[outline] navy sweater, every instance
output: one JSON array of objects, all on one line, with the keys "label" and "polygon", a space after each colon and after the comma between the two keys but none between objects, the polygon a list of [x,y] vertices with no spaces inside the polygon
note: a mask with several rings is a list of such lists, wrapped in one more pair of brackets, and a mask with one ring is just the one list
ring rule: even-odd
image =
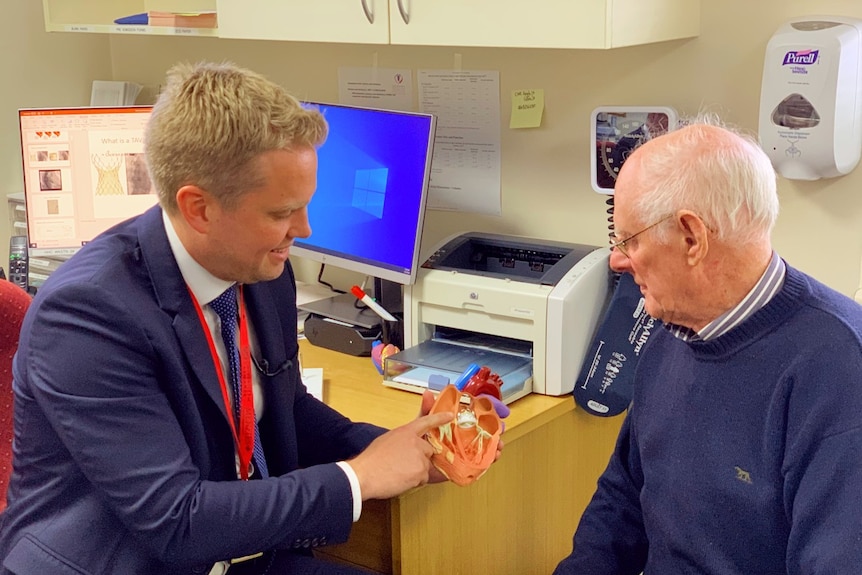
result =
[{"label": "navy sweater", "polygon": [[633,404],[625,420],[614,453],[575,534],[573,552],[554,572],[558,575],[683,575],[857,575],[862,573],[862,307],[788,265],[785,285],[772,301],[736,328],[714,340],[685,343],[661,329],[649,340],[637,369]]}]

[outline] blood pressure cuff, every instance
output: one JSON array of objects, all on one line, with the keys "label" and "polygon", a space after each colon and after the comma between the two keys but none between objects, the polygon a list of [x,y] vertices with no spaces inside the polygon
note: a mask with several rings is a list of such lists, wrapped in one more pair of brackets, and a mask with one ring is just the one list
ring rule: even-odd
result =
[{"label": "blood pressure cuff", "polygon": [[586,356],[580,373],[575,383],[573,394],[577,404],[590,414],[605,417],[617,415],[627,409],[633,398],[635,369],[643,347],[654,330],[659,328],[659,321],[648,315],[644,309],[644,300],[639,288],[630,274],[621,274],[609,305]]}]

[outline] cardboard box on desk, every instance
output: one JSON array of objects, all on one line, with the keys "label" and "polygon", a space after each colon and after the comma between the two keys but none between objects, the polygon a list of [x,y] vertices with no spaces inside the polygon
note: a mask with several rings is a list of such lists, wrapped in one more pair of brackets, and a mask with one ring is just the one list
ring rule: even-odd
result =
[{"label": "cardboard box on desk", "polygon": [[214,12],[185,13],[154,11],[148,11],[148,24],[151,26],[165,26],[181,28],[217,28],[217,14]]}]

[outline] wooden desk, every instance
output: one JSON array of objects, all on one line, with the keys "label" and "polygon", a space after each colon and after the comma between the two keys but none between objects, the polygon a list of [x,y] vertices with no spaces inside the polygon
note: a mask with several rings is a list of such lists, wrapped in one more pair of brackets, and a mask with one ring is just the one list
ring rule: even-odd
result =
[{"label": "wooden desk", "polygon": [[[387,501],[367,501],[347,543],[323,548],[324,553],[343,561],[358,564],[379,573],[415,575],[486,573],[497,575],[550,575],[557,563],[571,551],[571,539],[579,518],[595,490],[596,480],[605,468],[623,418],[597,418],[577,409],[571,396],[560,398],[531,394],[511,404],[512,413],[506,420],[503,456],[477,481],[466,488],[447,483],[424,486]],[[391,429],[405,423],[419,415],[420,395],[385,387],[369,358],[359,358],[320,348],[303,341],[301,345],[302,367],[324,367],[324,401],[354,421],[368,421]]]}]

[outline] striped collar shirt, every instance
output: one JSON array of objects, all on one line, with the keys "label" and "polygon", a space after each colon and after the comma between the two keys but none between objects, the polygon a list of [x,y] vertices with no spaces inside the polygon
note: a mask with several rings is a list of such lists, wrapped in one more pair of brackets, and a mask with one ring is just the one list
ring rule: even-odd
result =
[{"label": "striped collar shirt", "polygon": [[774,250],[771,259],[764,273],[754,287],[736,306],[719,316],[697,332],[689,328],[672,324],[665,324],[666,328],[676,337],[684,341],[705,341],[716,338],[726,333],[743,322],[769,302],[780,289],[783,284],[786,272],[786,265]]}]

